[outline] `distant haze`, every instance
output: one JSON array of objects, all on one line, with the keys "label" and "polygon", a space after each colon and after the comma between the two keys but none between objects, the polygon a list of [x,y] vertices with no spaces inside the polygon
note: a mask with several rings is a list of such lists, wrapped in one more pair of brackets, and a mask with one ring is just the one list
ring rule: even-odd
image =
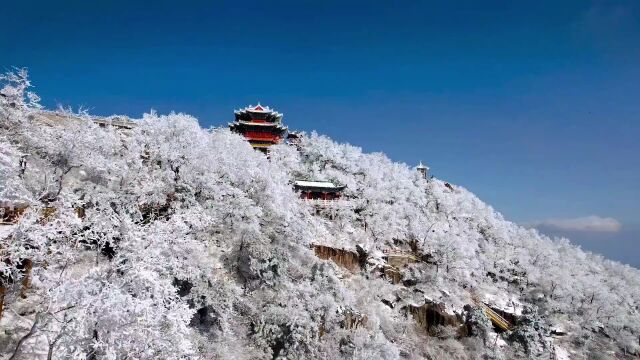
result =
[{"label": "distant haze", "polygon": [[614,259],[640,269],[640,258],[638,255],[638,244],[640,240],[638,236],[640,233],[639,229],[622,229],[619,233],[601,232],[591,232],[561,231],[540,227],[541,232],[551,236],[564,237],[571,239],[573,242],[581,245],[583,249],[598,253],[603,254],[607,257],[612,258],[607,254],[614,254]]}]

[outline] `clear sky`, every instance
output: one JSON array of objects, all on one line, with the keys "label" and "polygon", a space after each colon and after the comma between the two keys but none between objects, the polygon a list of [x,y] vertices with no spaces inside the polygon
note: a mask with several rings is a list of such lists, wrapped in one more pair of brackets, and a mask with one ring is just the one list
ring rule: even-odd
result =
[{"label": "clear sky", "polygon": [[536,223],[550,233],[563,232],[585,247],[640,268],[640,2],[636,1],[375,1],[274,1],[254,2],[228,1],[21,1],[4,2],[0,10],[0,68],[27,67],[45,106],[82,106],[97,114],[125,114],[136,117],[153,108],[160,112],[177,111],[194,114],[204,126],[220,126],[233,119],[233,109],[260,102],[285,113],[285,122],[293,129],[319,132],[370,151],[383,151],[395,160],[415,164],[422,159],[437,177],[465,186],[516,223]]}]

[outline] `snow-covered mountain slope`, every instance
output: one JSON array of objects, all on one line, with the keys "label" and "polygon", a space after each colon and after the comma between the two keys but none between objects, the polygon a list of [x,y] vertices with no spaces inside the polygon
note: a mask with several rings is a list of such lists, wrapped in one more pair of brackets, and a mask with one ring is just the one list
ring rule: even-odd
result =
[{"label": "snow-covered mountain slope", "polygon": [[[639,354],[640,274],[637,270],[583,251],[564,239],[553,240],[510,222],[462,187],[434,179],[427,180],[405,165],[393,162],[382,154],[365,154],[357,147],[336,143],[318,134],[305,134],[296,146],[283,144],[272,147],[269,158],[251,148],[243,138],[224,129],[202,129],[192,116],[147,114],[132,126],[110,126],[107,118],[96,124],[89,115],[49,114],[38,108],[36,96],[27,96],[28,81],[23,73],[6,77],[0,100],[0,200],[7,225],[0,225],[0,267],[4,306],[0,323],[1,356],[16,358],[102,358],[339,359],[385,359],[632,358]],[[300,199],[292,187],[295,180],[329,180],[346,186],[342,200],[323,205]]]}]

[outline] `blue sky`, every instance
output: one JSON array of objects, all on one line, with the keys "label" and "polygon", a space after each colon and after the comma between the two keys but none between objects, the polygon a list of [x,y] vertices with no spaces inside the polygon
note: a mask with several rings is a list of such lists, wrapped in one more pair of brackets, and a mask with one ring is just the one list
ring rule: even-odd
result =
[{"label": "blue sky", "polygon": [[[152,7],[141,1],[71,1],[53,2],[24,0],[3,5],[0,15],[0,68],[27,67],[45,106],[82,106],[99,115],[117,113],[138,116],[152,108],[160,112],[179,111],[195,115],[204,126],[218,126],[232,120],[232,110],[259,101],[283,112],[289,128],[324,133],[339,141],[359,145],[366,151],[381,151],[398,161],[414,164],[424,160],[436,176],[468,188],[517,223],[539,223],[546,232],[566,234],[585,247],[640,268],[640,3],[636,1],[530,1],[511,2],[443,1],[272,1],[266,2],[156,1]],[[598,231],[570,226],[573,219],[593,215],[615,219],[622,226]]]}]

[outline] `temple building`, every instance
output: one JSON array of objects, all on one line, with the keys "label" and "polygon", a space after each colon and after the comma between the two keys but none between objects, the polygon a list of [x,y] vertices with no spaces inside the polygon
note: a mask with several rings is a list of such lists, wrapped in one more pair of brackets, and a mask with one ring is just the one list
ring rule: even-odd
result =
[{"label": "temple building", "polygon": [[259,104],[255,106],[249,106],[243,109],[235,111],[235,121],[229,124],[229,128],[233,131],[243,135],[249,141],[253,148],[266,152],[269,146],[279,143],[284,139],[287,132],[287,127],[282,124],[283,113],[279,113],[268,107]]},{"label": "temple building", "polygon": [[287,142],[292,145],[297,146],[299,145],[301,140],[302,136],[299,132],[290,131],[287,135]]},{"label": "temple building", "polygon": [[308,200],[326,200],[324,201],[336,200],[340,198],[346,186],[335,185],[334,183],[327,181],[306,181],[301,180],[295,181],[294,186],[295,190],[299,192],[300,198]]},{"label": "temple building", "polygon": [[420,163],[416,168],[416,169],[421,175],[425,180],[426,178],[427,180],[428,176],[429,167],[422,164],[422,162],[420,162]]}]

